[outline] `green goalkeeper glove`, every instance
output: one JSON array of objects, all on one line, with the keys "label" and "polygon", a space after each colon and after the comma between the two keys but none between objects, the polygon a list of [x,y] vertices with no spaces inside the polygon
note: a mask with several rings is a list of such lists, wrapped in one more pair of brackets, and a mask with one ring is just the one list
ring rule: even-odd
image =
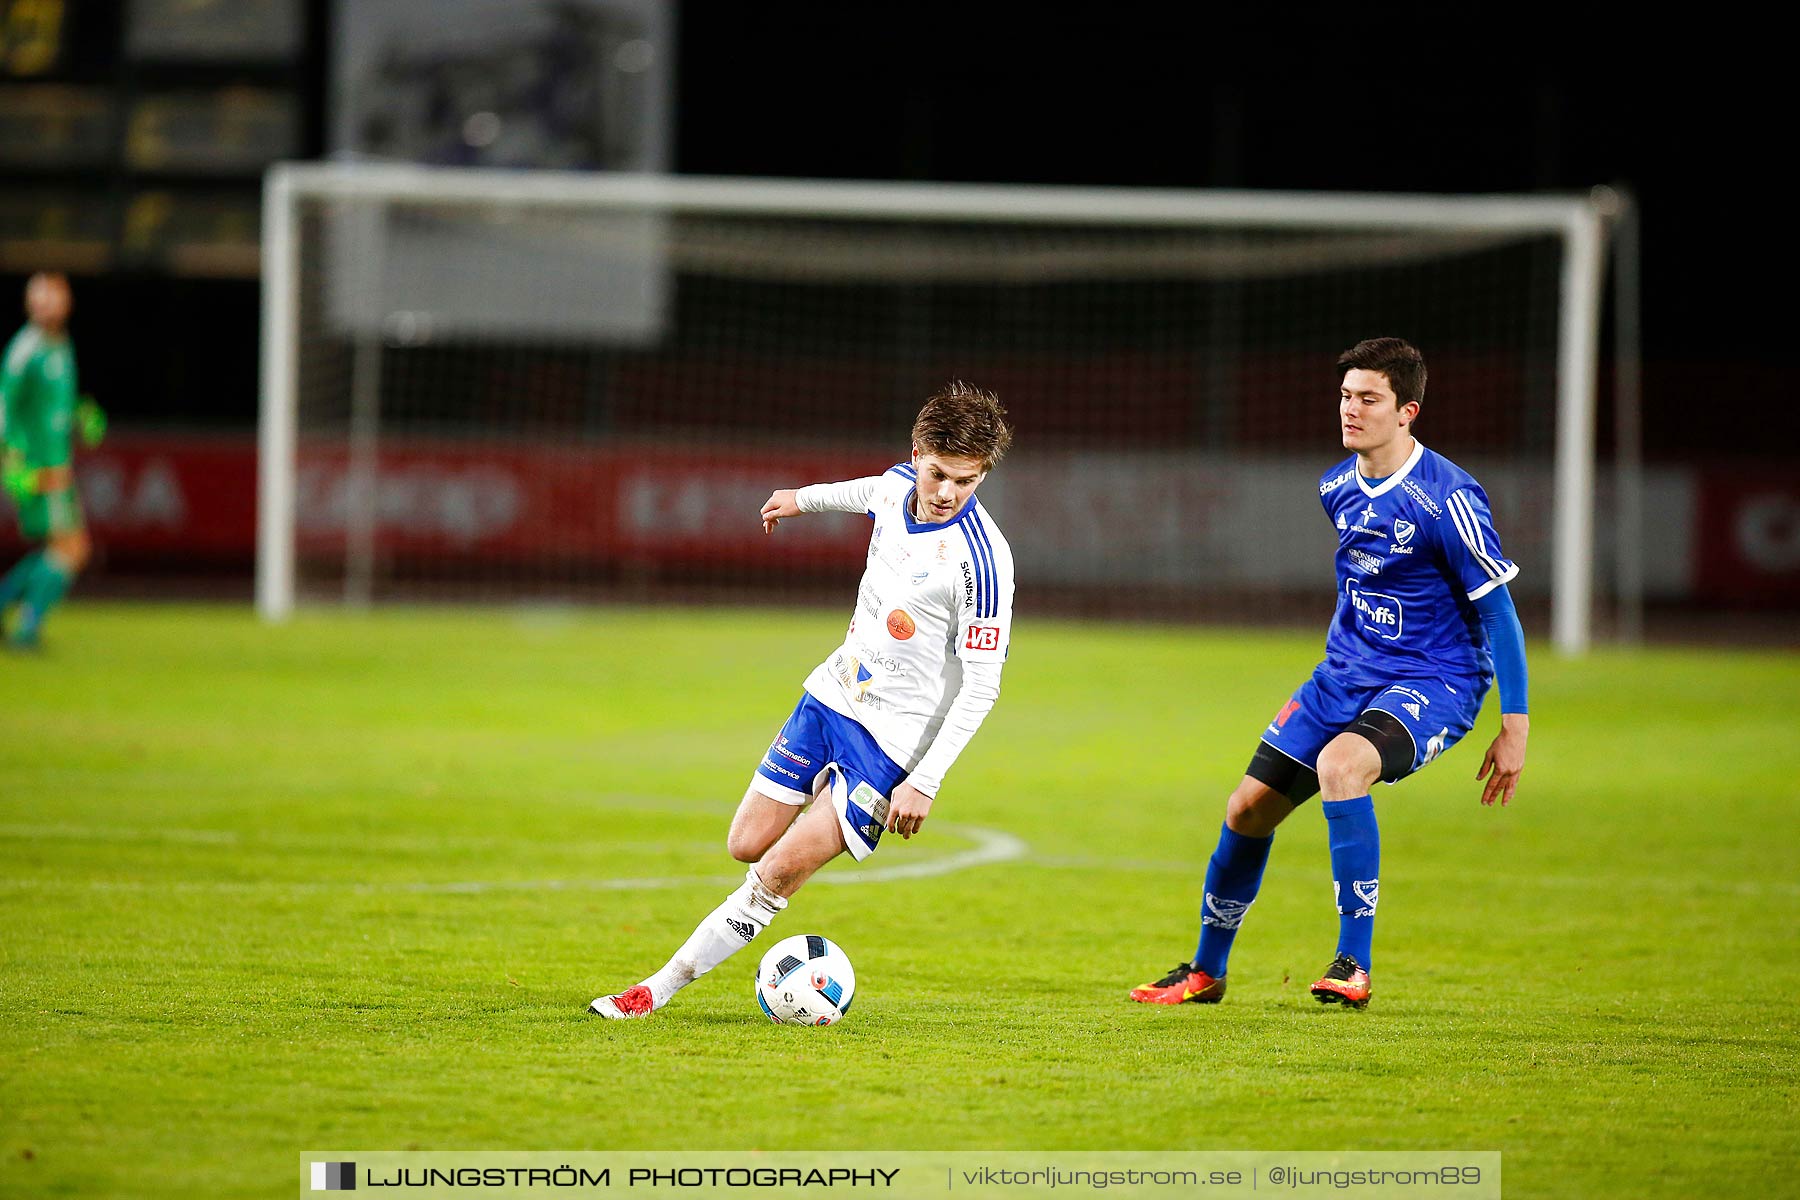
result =
[{"label": "green goalkeeper glove", "polygon": [[91,396],[84,396],[76,406],[74,412],[75,419],[83,445],[90,447],[97,446],[103,439],[107,429],[107,419],[104,412]]},{"label": "green goalkeeper glove", "polygon": [[19,504],[36,494],[36,471],[27,465],[23,453],[15,448],[7,448],[0,460],[0,484]]}]

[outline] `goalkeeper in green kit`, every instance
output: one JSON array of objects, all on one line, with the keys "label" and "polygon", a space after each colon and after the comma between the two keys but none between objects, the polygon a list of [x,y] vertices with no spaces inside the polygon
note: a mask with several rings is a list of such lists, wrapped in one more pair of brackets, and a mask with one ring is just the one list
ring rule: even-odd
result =
[{"label": "goalkeeper in green kit", "polygon": [[27,554],[0,579],[0,624],[5,624],[7,647],[24,650],[37,649],[42,623],[88,560],[90,545],[75,490],[71,438],[77,431],[87,445],[97,444],[104,431],[104,416],[91,400],[78,401],[74,357],[66,328],[73,302],[68,282],[62,274],[40,273],[30,278],[24,295],[28,322],[11,340],[0,363],[0,479],[17,510],[20,529],[27,541],[45,543]]}]

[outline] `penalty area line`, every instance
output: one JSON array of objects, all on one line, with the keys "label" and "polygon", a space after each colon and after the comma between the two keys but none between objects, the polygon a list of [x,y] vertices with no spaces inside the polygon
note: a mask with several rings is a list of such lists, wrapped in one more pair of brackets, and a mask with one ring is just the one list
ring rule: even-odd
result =
[{"label": "penalty area line", "polygon": [[[169,881],[0,879],[0,888],[30,890],[146,891],[311,894],[481,894],[497,892],[662,890],[690,886],[731,886],[741,881],[741,875],[723,874],[600,879],[487,880],[394,882],[220,881]],[[1012,834],[982,828],[938,823],[934,831],[974,842],[969,848],[923,861],[821,872],[810,881],[816,885],[880,883],[933,877],[1026,858],[1030,847]]]},{"label": "penalty area line", "polygon": [[[1003,832],[975,827],[940,824],[937,831],[966,838],[976,843],[972,848],[919,862],[821,872],[810,881],[816,885],[867,884],[934,877],[1027,857],[1030,848],[1023,840]],[[410,885],[403,890],[411,892],[437,893],[476,893],[501,890],[649,890],[699,884],[729,885],[739,881],[739,876],[659,877],[605,880],[560,880],[497,882],[471,881],[458,883]]]}]

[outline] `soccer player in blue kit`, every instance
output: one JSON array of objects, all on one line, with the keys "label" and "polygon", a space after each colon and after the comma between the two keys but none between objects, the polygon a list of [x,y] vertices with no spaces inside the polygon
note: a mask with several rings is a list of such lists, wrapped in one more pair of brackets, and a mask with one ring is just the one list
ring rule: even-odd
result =
[{"label": "soccer player in blue kit", "polygon": [[1491,684],[1498,678],[1502,723],[1477,772],[1483,805],[1510,803],[1525,760],[1529,726],[1523,633],[1506,585],[1519,571],[1503,554],[1486,495],[1473,476],[1416,440],[1411,431],[1424,399],[1427,371],[1419,350],[1392,337],[1365,340],[1338,357],[1342,445],[1355,453],[1323,475],[1318,488],[1326,516],[1338,530],[1336,609],[1327,635],[1326,658],[1272,718],[1240,783],[1229,798],[1220,839],[1206,870],[1197,957],[1129,994],[1143,1004],[1216,1003],[1226,993],[1227,961],[1236,932],[1258,891],[1276,828],[1317,791],[1326,820],[1339,924],[1336,958],[1310,990],[1318,1001],[1361,1008],[1369,1002],[1372,934],[1379,893],[1379,836],[1371,791],[1377,779],[1390,784],[1420,769],[1469,733]]}]

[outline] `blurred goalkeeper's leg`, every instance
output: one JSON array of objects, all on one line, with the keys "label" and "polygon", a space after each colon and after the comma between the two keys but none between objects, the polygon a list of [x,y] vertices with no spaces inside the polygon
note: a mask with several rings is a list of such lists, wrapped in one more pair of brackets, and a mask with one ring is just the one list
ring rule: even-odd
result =
[{"label": "blurred goalkeeper's leg", "polygon": [[41,625],[50,612],[61,600],[73,579],[87,562],[90,546],[84,527],[80,524],[73,488],[46,499],[51,506],[53,520],[61,520],[64,525],[52,533],[47,548],[36,557],[35,567],[23,582],[17,622],[9,634],[9,643],[16,647],[34,648],[38,643]]},{"label": "blurred goalkeeper's leg", "polygon": [[0,611],[22,599],[28,582],[35,571],[42,554],[42,549],[32,551],[19,560],[0,580]]}]

